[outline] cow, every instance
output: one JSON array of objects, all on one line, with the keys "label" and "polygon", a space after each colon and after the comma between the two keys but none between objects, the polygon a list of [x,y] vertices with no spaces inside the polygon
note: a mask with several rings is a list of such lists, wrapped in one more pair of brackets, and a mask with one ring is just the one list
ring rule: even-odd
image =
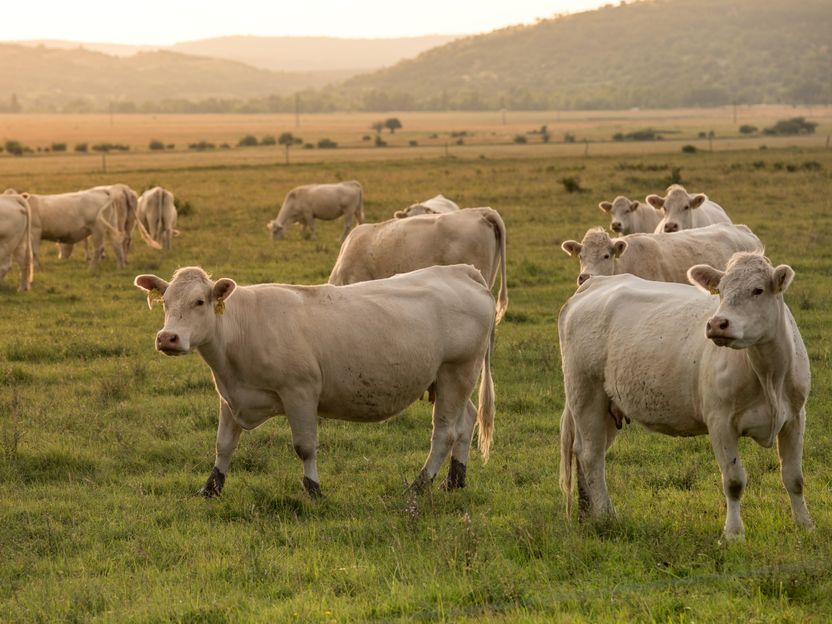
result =
[{"label": "cow", "polygon": [[501,281],[498,297],[497,322],[501,320],[508,306],[506,274],[506,228],[498,212],[489,207],[467,209],[444,214],[427,214],[401,219],[392,219],[376,224],[364,224],[355,228],[344,242],[329,278],[329,284],[342,285],[383,278],[435,265],[470,264],[479,269],[489,286],[493,287],[499,269]]},{"label": "cow", "polygon": [[19,291],[28,291],[32,284],[34,272],[31,239],[31,214],[29,204],[23,196],[15,193],[7,192],[0,196],[0,281],[4,278],[10,269],[13,257],[17,264],[20,274]]},{"label": "cow", "polygon": [[[123,243],[125,264],[132,244],[132,233],[136,223],[137,199],[137,193],[126,184],[117,183],[117,184],[94,187],[90,190],[102,190],[110,192],[114,200],[115,209],[118,214],[117,218],[119,222],[118,228],[123,234]],[[66,260],[72,255],[74,244],[59,243],[59,257]],[[88,239],[84,238],[84,259],[89,261]],[[103,257],[103,247],[99,250],[102,255],[98,260]]]},{"label": "cow", "polygon": [[105,238],[109,241],[115,254],[118,268],[123,268],[126,263],[123,228],[126,221],[124,204],[119,201],[119,194],[107,188],[100,188],[70,193],[50,195],[23,194],[30,206],[32,217],[32,248],[35,261],[39,262],[39,249],[41,240],[48,240],[71,245],[79,242],[91,235],[93,239],[93,252],[90,258],[90,265],[94,268],[103,256],[103,247]]},{"label": "cow", "polygon": [[596,277],[583,284],[561,309],[558,324],[566,400],[561,420],[560,484],[566,497],[566,515],[571,517],[573,461],[576,467],[581,515],[615,515],[605,484],[605,455],[623,421],[635,420],[650,430],[674,436],[708,435],[722,475],[722,485],[727,504],[723,540],[743,539],[744,527],[740,514],[740,499],[746,485],[746,474],[739,457],[738,439],[746,435],[768,449],[777,441],[782,481],[790,497],[794,520],[799,527],[813,526],[803,495],[802,452],[810,374],[808,355],[795,321],[783,297],[795,274],[787,264],[775,267],[760,253],[741,252],[733,256],[724,271],[704,264],[692,266],[687,273],[693,286],[649,281],[630,275]]},{"label": "cow", "polygon": [[[294,449],[303,463],[303,486],[310,497],[320,496],[321,490],[316,463],[318,417],[361,422],[385,421],[415,402],[428,390],[434,396],[433,431],[429,456],[411,488],[417,492],[429,486],[449,453],[453,457],[444,489],[464,487],[469,449],[475,422],[479,425],[478,446],[487,461],[493,433],[495,393],[490,369],[495,327],[494,299],[479,271],[470,265],[432,267],[386,279],[347,286],[294,286],[278,284],[239,286],[229,277],[214,281],[199,267],[177,269],[170,283],[154,275],[138,275],[134,285],[148,293],[148,303],[161,296],[165,312],[165,326],[156,335],[155,348],[165,355],[182,355],[197,350],[211,369],[220,404],[215,464],[200,494],[208,498],[221,494],[231,458],[242,431],[254,429],[276,414],[285,414],[291,430]],[[469,397],[480,377],[479,407],[474,409]]]},{"label": "cow", "polygon": [[170,249],[171,238],[179,232],[175,229],[177,218],[177,214],[173,194],[161,187],[157,186],[143,192],[138,201],[137,216],[137,221],[139,232],[145,242],[154,249]]},{"label": "cow", "polygon": [[674,184],[667,188],[665,198],[655,194],[648,195],[645,201],[657,210],[662,211],[662,217],[655,229],[654,233],[672,233],[687,229],[698,228],[717,223],[733,223],[722,207],[710,200],[706,195],[701,193],[693,195],[688,193],[682,185]]},{"label": "cow", "polygon": [[403,210],[395,211],[394,218],[404,218],[424,214],[442,214],[461,210],[458,204],[440,194],[427,200],[414,204]]},{"label": "cow", "polygon": [[612,239],[602,228],[594,228],[587,231],[581,243],[571,240],[565,241],[561,247],[564,252],[580,261],[580,272],[576,282],[580,285],[592,276],[630,273],[644,279],[688,284],[687,271],[693,264],[706,263],[723,269],[734,252],[743,251],[762,251],[763,244],[746,225],[719,224],[684,231],[673,235],[637,233]]},{"label": "cow", "polygon": [[635,233],[653,233],[661,218],[660,213],[652,207],[637,201],[632,201],[623,196],[617,196],[612,202],[604,201],[599,203],[599,208],[610,216],[611,220],[610,229],[620,235],[625,235]]},{"label": "cow", "polygon": [[358,181],[349,181],[332,184],[311,184],[294,188],[286,195],[276,218],[268,223],[266,227],[270,230],[273,240],[284,239],[286,224],[302,223],[302,234],[305,239],[316,240],[315,227],[315,219],[333,220],[343,215],[345,225],[341,239],[342,243],[352,227],[353,217],[360,224],[364,222],[363,203],[363,189]]}]

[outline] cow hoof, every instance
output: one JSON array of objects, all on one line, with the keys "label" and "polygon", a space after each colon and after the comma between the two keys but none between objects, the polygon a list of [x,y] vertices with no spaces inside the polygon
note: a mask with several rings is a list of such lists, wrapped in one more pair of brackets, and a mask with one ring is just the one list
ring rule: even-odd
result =
[{"label": "cow hoof", "polygon": [[721,546],[726,546],[731,544],[744,543],[745,541],[745,533],[723,533],[718,543]]},{"label": "cow hoof", "polygon": [[450,468],[446,478],[441,485],[441,489],[445,491],[451,491],[457,489],[465,488],[466,470],[466,465],[453,458],[452,457]]},{"label": "cow hoof", "polygon": [[422,470],[419,474],[406,490],[407,493],[411,493],[420,494],[430,487],[433,479],[427,475],[426,471]]},{"label": "cow hoof", "polygon": [[205,498],[215,498],[220,496],[225,483],[225,475],[219,471],[216,467],[214,467],[204,485],[196,494]]},{"label": "cow hoof", "polygon": [[311,498],[316,499],[320,498],[322,496],[322,492],[320,484],[304,476],[302,482],[304,488]]}]

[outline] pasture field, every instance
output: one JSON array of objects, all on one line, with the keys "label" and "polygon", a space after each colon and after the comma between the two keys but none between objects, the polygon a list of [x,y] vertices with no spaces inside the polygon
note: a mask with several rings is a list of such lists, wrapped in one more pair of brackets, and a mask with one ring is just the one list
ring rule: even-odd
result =
[{"label": "pasture field", "polygon": [[[48,243],[31,294],[16,294],[12,275],[0,287],[0,384],[0,619],[12,622],[105,622],[630,621],[823,622],[832,614],[832,151],[809,147],[775,148],[665,154],[557,155],[531,148],[508,155],[463,158],[413,157],[309,163],[203,162],[182,153],[157,166],[129,155],[114,173],[64,167],[63,157],[2,158],[3,185],[47,194],[119,181],[138,189],[162,184],[193,207],[178,220],[182,234],[165,254],[135,243],[128,268],[117,272],[111,252],[94,274],[86,268],[79,252],[62,262]],[[341,222],[319,223],[317,242],[301,241],[297,227],[275,244],[265,229],[284,193],[297,184],[356,178],[364,185],[367,219],[380,221],[407,204],[442,192],[465,206],[489,205],[501,211],[508,229],[509,311],[498,331],[493,371],[497,394],[494,448],[487,465],[473,452],[464,491],[407,496],[402,491],[419,470],[429,448],[430,410],[424,401],[382,425],[321,421],[319,467],[324,498],[313,502],[301,492],[301,467],[281,416],[244,435],[232,462],[222,499],[206,501],[193,496],[212,468],[218,404],[208,368],[197,355],[173,359],[155,353],[152,340],[164,317],[131,283],[137,273],[153,272],[168,279],[177,267],[196,264],[239,282],[319,283],[325,281],[337,255]],[[668,438],[628,425],[608,454],[608,481],[618,520],[583,524],[565,522],[558,482],[558,435],[563,393],[555,319],[559,308],[574,290],[577,267],[559,248],[560,243],[606,221],[596,203],[622,193],[636,199],[665,188],[675,173],[692,191],[704,191],[762,238],[774,263],[789,263],[798,273],[787,295],[809,351],[813,373],[804,458],[807,500],[817,528],[807,533],[794,527],[775,452],[744,439],[740,448],[749,478],[742,505],[748,541],[726,547],[718,544],[725,508],[717,466],[706,438]],[[576,178],[585,192],[566,193],[562,178]]]}]

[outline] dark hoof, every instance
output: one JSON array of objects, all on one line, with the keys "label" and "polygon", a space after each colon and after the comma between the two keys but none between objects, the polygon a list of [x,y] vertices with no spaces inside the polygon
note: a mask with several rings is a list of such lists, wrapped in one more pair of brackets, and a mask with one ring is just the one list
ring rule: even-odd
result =
[{"label": "dark hoof", "polygon": [[305,490],[310,496],[311,498],[316,499],[320,498],[322,496],[322,492],[320,484],[304,476],[302,480],[302,483]]},{"label": "dark hoof", "polygon": [[431,486],[433,479],[428,477],[426,472],[422,470],[412,484],[407,488],[406,492],[420,494]]},{"label": "dark hoof", "polygon": [[216,467],[214,467],[203,487],[197,492],[197,495],[207,498],[214,498],[220,496],[225,483],[225,475],[219,471]]},{"label": "dark hoof", "polygon": [[453,458],[452,457],[450,468],[447,476],[441,486],[443,490],[448,491],[464,488],[465,486],[466,472],[466,465]]}]

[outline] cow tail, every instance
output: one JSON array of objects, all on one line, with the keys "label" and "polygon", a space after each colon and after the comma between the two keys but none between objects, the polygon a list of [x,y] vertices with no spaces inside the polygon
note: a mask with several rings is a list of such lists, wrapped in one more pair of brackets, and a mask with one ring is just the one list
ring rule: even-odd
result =
[{"label": "cow tail", "polygon": [[491,370],[491,358],[495,344],[496,320],[492,325],[488,345],[483,362],[478,400],[477,423],[479,428],[478,437],[478,447],[484,462],[488,461],[493,435],[495,411],[495,392]]},{"label": "cow tail", "polygon": [[143,222],[147,214],[147,209],[145,208],[141,217],[137,213],[136,224],[139,230],[140,236],[147,245],[154,249],[162,249],[161,245],[153,239],[151,235],[147,230]]},{"label": "cow tail", "polygon": [[363,194],[363,190],[362,186],[358,183],[358,208],[356,214],[356,218],[359,225],[364,223],[365,219],[364,215]]},{"label": "cow tail", "polygon": [[499,245],[501,283],[498,295],[496,322],[499,323],[507,310],[508,300],[506,274],[506,231],[504,222],[496,211],[493,217],[493,222],[498,239]]},{"label": "cow tail", "polygon": [[572,506],[574,449],[575,433],[575,424],[573,415],[567,404],[564,409],[561,419],[560,428],[560,445],[561,449],[559,482],[565,498],[565,511],[567,520],[571,519]]},{"label": "cow tail", "polygon": [[35,268],[31,233],[31,208],[27,200],[24,199],[25,205],[26,225],[25,242],[25,259],[26,267],[19,267],[21,271],[26,271],[26,275],[25,278],[27,286],[30,288],[33,282]]},{"label": "cow tail", "polygon": [[113,226],[104,216],[105,211],[112,211],[115,200],[113,193],[108,191],[108,202],[99,210],[96,218],[111,234],[117,243],[121,244],[124,238],[123,233]]}]

